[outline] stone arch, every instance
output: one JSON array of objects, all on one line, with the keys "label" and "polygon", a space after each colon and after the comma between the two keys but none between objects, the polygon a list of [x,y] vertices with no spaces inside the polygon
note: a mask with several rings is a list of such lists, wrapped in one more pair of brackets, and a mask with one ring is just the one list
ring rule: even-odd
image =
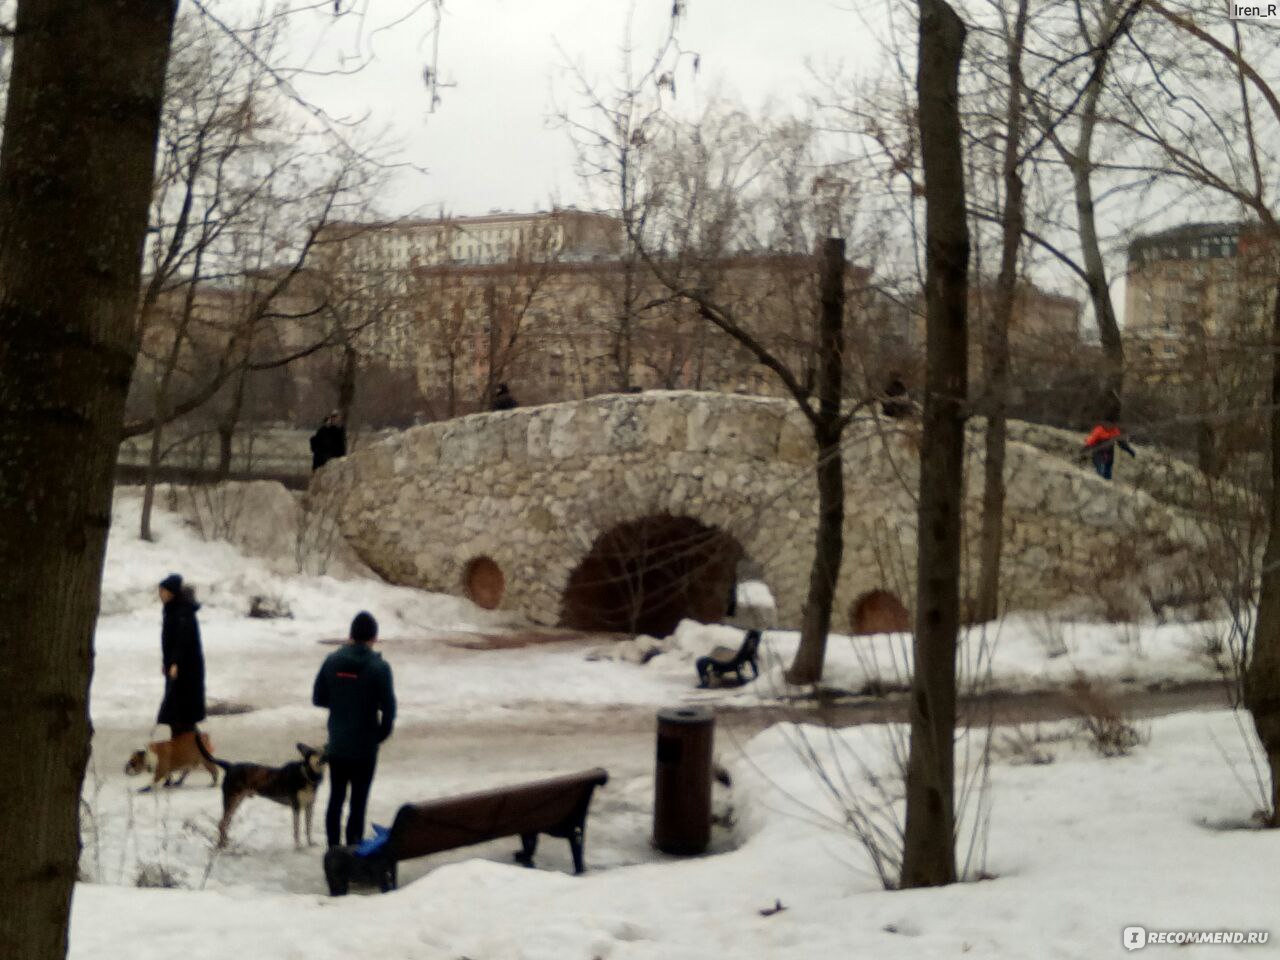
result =
[{"label": "stone arch", "polygon": [[497,609],[501,604],[506,588],[506,578],[500,566],[488,555],[481,555],[473,558],[464,566],[462,577],[463,594],[476,605],[489,610]]},{"label": "stone arch", "polygon": [[855,635],[866,635],[882,633],[909,632],[913,627],[908,609],[896,595],[882,588],[877,588],[861,594],[849,607],[850,632]]},{"label": "stone arch", "polygon": [[667,636],[685,617],[712,623],[724,618],[736,580],[735,571],[744,549],[733,536],[690,516],[660,512],[613,525],[597,536],[586,554],[570,572],[561,597],[560,625],[577,629]]},{"label": "stone arch", "polygon": [[[313,475],[311,501],[338,521],[344,536],[363,561],[393,582],[462,595],[467,562],[482,556],[492,559],[503,575],[502,609],[541,625],[561,621],[567,582],[597,539],[624,521],[664,514],[691,517],[732,537],[759,563],[776,601],[778,628],[801,626],[817,521],[811,426],[793,402],[778,399],[694,392],[648,392],[636,395],[612,395],[422,425],[355,451]],[[1142,469],[1143,484],[1107,484],[1073,463],[1076,435],[1011,420],[1007,469],[1019,479],[1007,492],[1009,571],[1002,585],[1006,610],[1036,609],[1079,596],[1079,586],[1115,564],[1117,544],[1146,542],[1198,555],[1184,496],[1200,474],[1153,451]],[[850,424],[845,443],[865,452],[845,459],[845,553],[836,587],[833,629],[842,630],[857,616],[856,600],[888,583],[884,570],[909,570],[917,539],[914,491],[919,469],[918,438],[861,418]],[[969,471],[981,469],[981,422],[970,423]],[[908,611],[915,605],[906,577],[896,597]],[[969,491],[964,508],[971,517],[981,510],[978,492]]]}]

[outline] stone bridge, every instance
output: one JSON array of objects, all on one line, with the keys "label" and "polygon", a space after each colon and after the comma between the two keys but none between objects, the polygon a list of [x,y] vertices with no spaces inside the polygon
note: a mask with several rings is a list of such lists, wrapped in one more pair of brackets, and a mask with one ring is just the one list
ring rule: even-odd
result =
[{"label": "stone bridge", "polygon": [[[807,422],[794,403],[777,399],[691,392],[646,392],[476,415],[410,429],[330,464],[318,474],[308,495],[311,508],[328,510],[362,559],[391,581],[469,597],[485,607],[516,611],[537,624],[665,634],[685,615],[714,622],[724,616],[738,565],[746,559],[775,594],[779,626],[799,626],[812,561],[816,515],[815,451]],[[1042,608],[1074,597],[1104,605],[1140,603],[1134,575],[1154,558],[1178,558],[1195,540],[1179,509],[1123,482],[1105,483],[1072,459],[1078,437],[1015,422],[1008,448],[1004,609]],[[868,597],[882,614],[883,602],[911,607],[914,576],[919,423],[870,417],[850,424],[844,445],[846,493],[845,552],[836,591],[833,629],[857,629]],[[970,429],[967,554],[975,547],[981,471],[981,424]]]}]

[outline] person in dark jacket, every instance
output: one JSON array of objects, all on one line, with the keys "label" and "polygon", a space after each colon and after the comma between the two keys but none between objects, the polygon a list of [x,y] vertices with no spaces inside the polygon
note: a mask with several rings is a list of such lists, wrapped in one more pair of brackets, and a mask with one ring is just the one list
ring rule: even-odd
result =
[{"label": "person in dark jacket", "polygon": [[171,574],[159,583],[159,596],[163,605],[161,642],[165,692],[157,717],[157,723],[169,725],[172,737],[193,731],[197,723],[205,718],[205,668],[199,627],[196,614],[199,607],[191,587],[184,585],[181,575]]},{"label": "person in dark jacket", "polygon": [[339,411],[334,411],[325,418],[322,424],[309,440],[313,458],[313,471],[317,470],[330,460],[346,456],[346,434]]},{"label": "person in dark jacket", "polygon": [[910,416],[914,410],[907,387],[900,374],[893,373],[883,392],[881,403],[882,412],[886,417],[899,418]]},{"label": "person in dark jacket", "polygon": [[500,411],[513,409],[517,407],[517,403],[514,397],[511,393],[506,383],[500,383],[497,387],[492,406],[492,411]]},{"label": "person in dark jacket", "polygon": [[361,611],[351,623],[349,642],[326,658],[316,677],[313,692],[313,705],[329,709],[327,758],[330,774],[330,793],[326,816],[327,845],[334,848],[341,843],[341,818],[348,787],[352,793],[345,834],[347,846],[359,844],[363,838],[365,813],[380,744],[390,736],[394,726],[396,707],[391,668],[372,647],[377,638],[378,623],[370,613]]}]

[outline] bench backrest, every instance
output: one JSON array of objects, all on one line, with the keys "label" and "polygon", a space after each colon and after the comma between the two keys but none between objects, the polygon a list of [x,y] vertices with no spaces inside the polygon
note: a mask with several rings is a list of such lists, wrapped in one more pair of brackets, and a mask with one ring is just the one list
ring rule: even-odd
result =
[{"label": "bench backrest", "polygon": [[544,833],[556,836],[567,836],[583,822],[594,788],[607,782],[607,772],[600,767],[586,771],[529,783],[401,806],[393,823],[385,851],[394,860],[403,860],[521,833]]}]

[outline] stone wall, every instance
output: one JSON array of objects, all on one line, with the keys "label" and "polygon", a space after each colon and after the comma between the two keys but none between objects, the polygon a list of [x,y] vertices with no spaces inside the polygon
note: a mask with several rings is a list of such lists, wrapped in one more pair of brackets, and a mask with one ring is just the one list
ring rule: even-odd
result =
[{"label": "stone wall", "polygon": [[[332,504],[346,538],[365,562],[393,581],[460,595],[469,566],[486,557],[501,570],[501,606],[541,623],[557,623],[567,579],[598,539],[617,524],[660,515],[689,516],[730,535],[759,566],[777,601],[779,625],[798,626],[807,585],[816,523],[814,450],[807,422],[794,404],[776,399],[690,392],[646,392],[466,417],[410,429],[323,468],[313,483],[312,502]],[[1199,549],[1195,532],[1178,510],[1122,482],[1107,483],[1061,454],[1016,441],[1009,444],[1005,609],[1037,608],[1117,592],[1131,599],[1140,573],[1152,558],[1180,558]],[[864,419],[850,425],[844,446],[846,489],[845,557],[836,594],[834,628],[847,630],[850,606],[867,591],[883,587],[910,604],[914,578],[919,422]],[[970,429],[969,549],[976,544],[981,471],[981,426]],[[493,573],[485,563],[487,591],[492,593]]]}]

